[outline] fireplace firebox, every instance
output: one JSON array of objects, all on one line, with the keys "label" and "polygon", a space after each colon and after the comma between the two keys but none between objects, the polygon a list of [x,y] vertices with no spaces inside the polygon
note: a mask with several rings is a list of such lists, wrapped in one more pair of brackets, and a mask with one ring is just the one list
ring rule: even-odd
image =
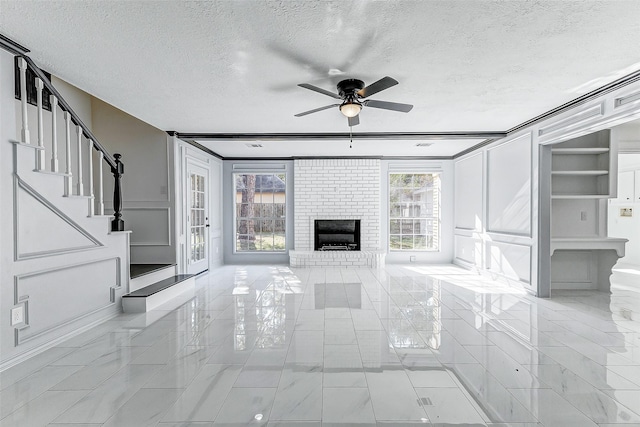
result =
[{"label": "fireplace firebox", "polygon": [[335,250],[350,251],[360,251],[360,220],[356,219],[351,219],[347,220],[342,219],[338,220],[314,220],[314,250],[319,251]]}]

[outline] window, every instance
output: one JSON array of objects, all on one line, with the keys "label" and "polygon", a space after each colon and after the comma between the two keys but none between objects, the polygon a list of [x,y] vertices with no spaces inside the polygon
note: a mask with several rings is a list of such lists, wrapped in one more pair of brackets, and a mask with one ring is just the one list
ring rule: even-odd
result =
[{"label": "window", "polygon": [[389,250],[439,250],[440,212],[440,175],[436,173],[390,173],[389,178]]},{"label": "window", "polygon": [[285,172],[270,174],[234,174],[236,206],[235,215],[236,239],[236,252],[276,252],[285,250]]},{"label": "window", "polygon": [[207,219],[205,205],[205,177],[195,173],[190,173],[190,189],[191,193],[190,198],[190,263],[194,263],[206,259],[206,225]]}]

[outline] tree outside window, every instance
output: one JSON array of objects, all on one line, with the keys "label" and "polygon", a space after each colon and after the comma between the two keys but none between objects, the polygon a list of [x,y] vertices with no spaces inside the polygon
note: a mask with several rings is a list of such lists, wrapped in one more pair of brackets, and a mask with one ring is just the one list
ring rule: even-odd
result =
[{"label": "tree outside window", "polygon": [[278,174],[234,174],[236,206],[236,252],[272,252],[285,250],[285,192],[286,186],[284,173]]},{"label": "tree outside window", "polygon": [[389,250],[415,250],[430,251],[439,250],[440,212],[440,173],[390,173],[389,178]]}]

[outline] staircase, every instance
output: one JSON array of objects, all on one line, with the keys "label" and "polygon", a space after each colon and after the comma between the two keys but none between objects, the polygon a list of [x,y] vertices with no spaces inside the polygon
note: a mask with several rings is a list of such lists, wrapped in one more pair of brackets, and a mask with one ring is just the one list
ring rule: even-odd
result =
[{"label": "staircase", "polygon": [[[120,178],[124,169],[118,155],[109,154],[42,72],[26,54],[26,49],[2,37],[0,43],[0,193],[1,216],[0,221],[0,245],[2,264],[0,271],[0,311],[4,320],[0,322],[0,371],[121,313],[121,297],[129,288],[129,232],[125,231],[121,215]],[[104,182],[107,178],[113,180],[115,216],[104,216]],[[18,78],[20,99],[15,98],[14,76]],[[45,96],[49,101],[45,109]]]},{"label": "staircase", "polygon": [[[0,246],[2,262],[0,277],[0,322],[0,371],[109,319],[123,312],[144,312],[157,307],[179,294],[193,292],[195,279],[192,275],[178,275],[175,264],[149,270],[143,275],[130,276],[129,232],[124,230],[121,183],[124,167],[120,154],[110,154],[52,84],[50,80],[27,55],[27,49],[0,35],[0,204],[2,208],[0,220]],[[105,188],[113,190],[113,216],[105,216]]]}]

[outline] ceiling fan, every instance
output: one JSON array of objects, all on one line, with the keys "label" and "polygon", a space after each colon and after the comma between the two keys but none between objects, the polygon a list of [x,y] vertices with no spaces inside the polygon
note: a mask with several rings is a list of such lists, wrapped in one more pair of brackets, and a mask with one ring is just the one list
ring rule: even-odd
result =
[{"label": "ceiling fan", "polygon": [[338,107],[344,116],[348,118],[349,126],[354,126],[359,124],[359,114],[363,106],[402,112],[409,112],[414,105],[391,102],[374,100],[364,100],[368,97],[398,84],[396,80],[387,76],[365,87],[364,81],[356,79],[348,79],[340,81],[337,85],[338,94],[337,94],[307,83],[299,84],[298,86],[341,100],[343,102],[325,106],[297,114],[294,116],[299,117],[334,107]]}]

